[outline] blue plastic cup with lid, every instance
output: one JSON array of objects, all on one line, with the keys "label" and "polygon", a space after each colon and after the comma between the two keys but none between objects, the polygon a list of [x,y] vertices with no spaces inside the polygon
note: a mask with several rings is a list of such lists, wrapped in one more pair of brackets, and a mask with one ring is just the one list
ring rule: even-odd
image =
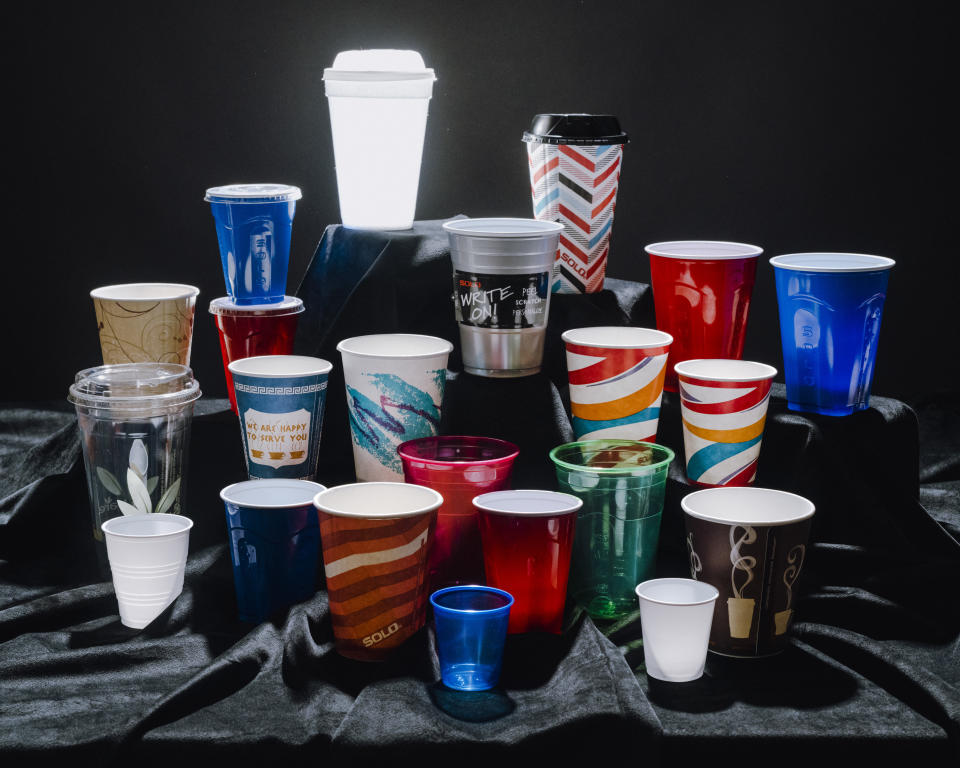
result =
[{"label": "blue plastic cup with lid", "polygon": [[215,222],[226,288],[231,300],[240,305],[277,303],[284,300],[286,288],[292,226],[296,202],[303,196],[299,187],[282,184],[237,184],[208,188],[204,199],[210,203]]}]

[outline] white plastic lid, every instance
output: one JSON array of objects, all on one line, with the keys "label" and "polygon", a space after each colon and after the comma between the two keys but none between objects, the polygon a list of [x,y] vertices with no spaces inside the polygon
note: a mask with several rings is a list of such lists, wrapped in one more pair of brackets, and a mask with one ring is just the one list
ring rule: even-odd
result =
[{"label": "white plastic lid", "polygon": [[204,200],[210,202],[245,203],[264,203],[287,202],[301,199],[302,193],[298,187],[286,184],[264,183],[257,183],[253,184],[235,184],[213,187],[206,190]]},{"label": "white plastic lid", "polygon": [[650,254],[664,257],[684,259],[705,260],[716,260],[758,257],[764,250],[757,246],[748,244],[723,241],[688,240],[686,241],[671,241],[654,243],[646,246],[645,251]]},{"label": "white plastic lid", "polygon": [[843,253],[815,252],[780,255],[770,259],[770,263],[775,267],[796,271],[813,272],[852,272],[881,271],[890,269],[895,265],[895,261],[887,257],[863,254]]},{"label": "white plastic lid", "polygon": [[386,49],[344,51],[337,54],[332,67],[324,69],[325,92],[327,96],[382,98],[430,98],[435,77],[434,70],[425,66],[422,56],[417,51]]}]

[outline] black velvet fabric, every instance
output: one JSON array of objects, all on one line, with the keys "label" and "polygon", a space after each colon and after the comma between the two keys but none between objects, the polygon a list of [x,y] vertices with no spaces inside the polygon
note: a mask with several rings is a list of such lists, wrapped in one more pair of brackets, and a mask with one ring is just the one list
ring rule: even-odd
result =
[{"label": "black velvet fabric", "polygon": [[[76,420],[67,404],[9,404],[0,411],[0,761],[4,766],[90,759],[101,765],[170,765],[175,761],[221,760],[233,765],[360,765],[399,762],[482,764],[629,762],[650,766],[765,763],[808,766],[813,761],[904,759],[942,766],[960,758],[960,417],[953,397],[929,397],[913,409],[895,400],[874,396],[869,410],[841,419],[789,412],[780,386],[775,384],[763,442],[757,485],[797,492],[817,504],[811,547],[799,584],[796,618],[788,651],[771,659],[739,660],[710,655],[703,679],[687,684],[662,684],[645,676],[638,615],[600,626],[569,605],[563,635],[510,637],[500,686],[492,692],[465,694],[444,689],[439,677],[431,630],[427,626],[384,665],[350,661],[335,654],[321,568],[314,597],[256,626],[237,620],[220,488],[245,477],[238,423],[224,400],[200,400],[193,425],[186,507],[194,521],[184,593],[142,632],[119,624],[113,588],[94,547]],[[318,480],[329,485],[352,480],[352,461],[337,341],[347,336],[388,331],[431,333],[459,342],[449,300],[452,274],[440,222],[424,222],[408,233],[361,233],[329,228],[298,292],[307,304],[298,335],[298,350],[333,361]],[[607,290],[592,296],[553,296],[544,372],[524,380],[488,380],[464,374],[454,353],[444,403],[443,432],[502,436],[521,445],[513,486],[556,488],[546,451],[571,437],[560,332],[571,326],[654,322],[648,286],[607,280]],[[679,499],[692,488],[684,481],[679,402],[666,395],[658,439],[678,452],[667,484],[657,575],[688,575]]]}]

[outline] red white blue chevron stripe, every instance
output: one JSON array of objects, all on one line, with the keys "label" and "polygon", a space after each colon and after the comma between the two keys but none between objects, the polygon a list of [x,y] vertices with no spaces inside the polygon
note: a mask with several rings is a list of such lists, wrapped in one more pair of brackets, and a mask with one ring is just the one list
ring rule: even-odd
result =
[{"label": "red white blue chevron stripe", "polygon": [[577,146],[532,143],[527,143],[534,217],[541,220],[557,221],[565,225],[560,238],[552,286],[554,293],[590,293],[602,290],[622,160],[622,145]]}]

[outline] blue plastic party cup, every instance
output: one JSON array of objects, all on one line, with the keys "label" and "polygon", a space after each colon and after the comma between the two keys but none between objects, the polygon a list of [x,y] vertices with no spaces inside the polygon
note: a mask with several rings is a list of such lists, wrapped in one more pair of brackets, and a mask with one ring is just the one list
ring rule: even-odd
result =
[{"label": "blue plastic party cup", "polygon": [[890,270],[896,263],[890,258],[869,255],[836,253],[800,253],[774,257],[770,261],[775,271],[788,406],[791,410],[843,416],[868,407],[882,313]]},{"label": "blue plastic party cup", "polygon": [[250,478],[279,478],[312,480],[316,474],[328,378],[332,363],[319,358],[291,355],[265,355],[234,360],[227,365],[232,377],[241,429],[241,435]]},{"label": "blue plastic party cup", "polygon": [[237,184],[209,188],[204,199],[210,203],[216,226],[217,235],[227,292],[235,303],[241,305],[283,302],[286,289],[292,226],[296,202],[303,195],[298,187],[280,184]]},{"label": "blue plastic party cup", "polygon": [[326,489],[318,483],[301,480],[272,479],[240,482],[226,487],[220,493],[225,507],[239,618],[244,621],[259,623],[292,604],[306,600],[314,594],[320,547],[320,537],[318,519],[313,503],[314,495]]},{"label": "blue plastic party cup", "polygon": [[437,652],[440,664],[442,682],[451,689],[475,691],[493,688],[498,682],[513,597],[505,591],[485,586],[470,585],[445,588],[434,592],[430,599],[434,612]]}]

